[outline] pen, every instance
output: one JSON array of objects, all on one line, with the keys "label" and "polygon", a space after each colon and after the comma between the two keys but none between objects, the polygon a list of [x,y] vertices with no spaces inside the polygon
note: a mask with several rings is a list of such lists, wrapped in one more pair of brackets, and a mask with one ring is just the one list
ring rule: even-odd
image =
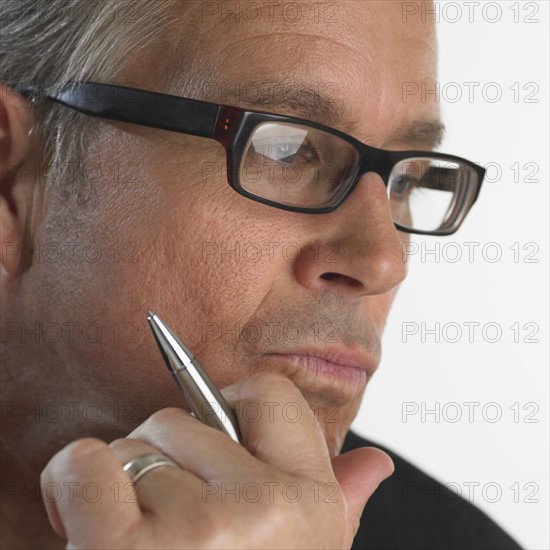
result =
[{"label": "pen", "polygon": [[168,326],[154,313],[148,311],[148,320],[166,365],[174,378],[193,414],[198,420],[227,434],[237,443],[241,444],[241,437],[234,410],[227,403],[219,391],[191,352]]}]

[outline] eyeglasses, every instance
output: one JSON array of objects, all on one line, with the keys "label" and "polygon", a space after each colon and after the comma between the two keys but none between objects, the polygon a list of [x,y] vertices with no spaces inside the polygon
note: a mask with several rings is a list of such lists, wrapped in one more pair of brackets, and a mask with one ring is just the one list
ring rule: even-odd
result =
[{"label": "eyeglasses", "polygon": [[364,174],[370,172],[379,174],[386,187],[394,224],[402,232],[430,235],[449,235],[457,230],[479,195],[486,169],[465,159],[440,153],[415,151],[395,152],[373,148],[342,132],[313,122],[293,117],[266,113],[114,85],[81,82],[55,86],[26,85],[20,84],[11,86],[23,95],[39,97],[59,103],[88,115],[217,140],[226,148],[228,183],[236,192],[257,202],[288,211],[316,214],[328,213],[337,209],[352,192]]}]

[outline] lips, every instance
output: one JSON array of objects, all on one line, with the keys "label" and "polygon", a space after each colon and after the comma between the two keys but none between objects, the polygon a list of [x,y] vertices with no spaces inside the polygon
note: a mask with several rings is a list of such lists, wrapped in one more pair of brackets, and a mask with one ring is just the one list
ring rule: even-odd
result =
[{"label": "lips", "polygon": [[378,366],[381,352],[380,332],[375,321],[365,308],[356,304],[357,309],[351,309],[337,293],[326,292],[314,296],[315,300],[304,304],[299,302],[271,303],[267,300],[263,303],[262,312],[248,319],[248,325],[258,328],[253,334],[243,334],[233,351],[233,363],[240,356],[240,365],[248,365],[249,372],[270,372],[282,374],[289,378],[308,399],[330,399],[344,404],[355,401]]},{"label": "lips", "polygon": [[293,378],[297,379],[305,377],[318,386],[340,386],[354,393],[365,386],[367,381],[377,368],[378,360],[372,356],[360,350],[340,346],[334,347],[298,349],[266,354],[263,357],[269,358],[290,369]]},{"label": "lips", "polygon": [[312,361],[316,360],[320,363],[325,363],[335,367],[344,367],[353,368],[366,371],[368,375],[372,375],[376,368],[378,363],[378,359],[367,353],[361,350],[348,347],[336,346],[337,347],[311,348],[305,348],[268,354],[271,355],[290,356]]}]

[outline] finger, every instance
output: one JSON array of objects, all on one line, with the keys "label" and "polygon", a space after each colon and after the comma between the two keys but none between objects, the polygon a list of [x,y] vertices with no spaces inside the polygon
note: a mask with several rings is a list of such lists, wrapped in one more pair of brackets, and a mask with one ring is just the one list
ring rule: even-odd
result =
[{"label": "finger", "polygon": [[284,375],[271,373],[261,373],[252,376],[223,390],[223,394],[236,411],[245,446],[254,456],[280,470],[296,476],[312,479],[333,479],[332,470],[326,441],[309,405],[293,382]]},{"label": "finger", "polygon": [[118,533],[135,533],[139,531],[142,514],[136,502],[124,502],[114,494],[115,489],[128,482],[128,475],[122,470],[120,461],[106,443],[97,439],[85,438],[71,443],[56,454],[49,462],[41,474],[41,486],[49,518],[56,532],[66,538],[77,547],[92,540],[100,547],[110,545]]},{"label": "finger", "polygon": [[[197,502],[201,500],[204,485],[201,479],[179,467],[163,466],[152,469],[137,480],[134,484],[129,476],[125,488],[128,487],[126,499],[133,499],[137,501],[141,509],[163,520],[182,519],[182,512],[187,512]],[[151,454],[164,454],[176,462],[176,458],[140,440],[129,438],[114,440],[109,446],[120,460],[121,466],[136,458]]]},{"label": "finger", "polygon": [[362,513],[367,502],[382,481],[391,475],[394,470],[393,462],[389,456],[379,449],[372,447],[365,447],[348,452],[332,459],[333,469],[347,504],[347,509],[349,530],[350,544],[359,526]]},{"label": "finger", "polygon": [[142,440],[170,455],[183,467],[206,481],[258,479],[266,474],[265,463],[290,474],[310,479],[332,480],[334,476],[324,436],[307,402],[293,383],[283,375],[268,373],[261,373],[252,376],[225,389],[224,393],[235,409],[246,449],[233,441],[225,434],[201,423],[182,409],[170,408],[159,411],[131,433],[130,437]]},{"label": "finger", "polygon": [[137,439],[158,449],[163,453],[171,457],[186,470],[193,473],[204,481],[219,481],[223,479],[255,479],[263,474],[263,465],[249,454],[245,448],[235,442],[224,433],[204,424],[191,416],[186,410],[174,408],[167,408],[156,412],[130,434],[128,438]]}]

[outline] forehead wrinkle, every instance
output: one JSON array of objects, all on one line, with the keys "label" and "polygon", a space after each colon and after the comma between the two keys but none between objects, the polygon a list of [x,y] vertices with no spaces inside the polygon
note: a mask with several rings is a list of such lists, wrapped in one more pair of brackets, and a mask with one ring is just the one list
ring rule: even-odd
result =
[{"label": "forehead wrinkle", "polygon": [[230,42],[231,46],[239,45],[244,42],[248,44],[256,40],[260,40],[264,41],[273,37],[294,38],[301,40],[305,38],[316,41],[327,42],[339,47],[353,51],[356,54],[363,55],[365,51],[355,47],[353,42],[346,40],[346,42],[336,40],[326,35],[322,35],[311,33],[290,31],[286,32],[278,31],[273,31],[275,32],[263,33],[252,36],[247,36]]},{"label": "forehead wrinkle", "polygon": [[[389,102],[385,98],[390,95],[389,85],[399,78],[412,78],[396,71],[386,74],[385,66],[392,67],[391,39],[387,45],[382,38],[380,21],[393,20],[385,10],[374,10],[366,21],[348,17],[345,25],[330,28],[327,34],[317,34],[307,27],[301,32],[272,25],[268,28],[252,25],[224,26],[218,18],[198,26],[192,41],[189,34],[181,35],[176,74],[186,65],[184,74],[175,75],[175,83],[170,93],[272,113],[294,116],[329,126],[347,133],[366,143],[379,147],[388,142],[406,145],[416,141],[438,143],[433,131],[402,132],[401,128],[409,117],[406,113],[382,111],[375,106]],[[258,94],[250,99],[245,92],[241,98],[231,90],[223,96],[218,90],[224,85],[235,90],[242,86],[282,86],[285,93]],[[334,94],[323,94],[323,87],[330,83],[334,86]],[[407,33],[400,35],[400,43],[411,40],[410,28]],[[212,85],[213,93],[207,93],[204,83]],[[369,113],[368,120],[363,115]]]},{"label": "forehead wrinkle", "polygon": [[[345,94],[347,77],[333,72],[329,65],[316,65],[321,69],[317,79],[311,71],[311,78],[307,81],[307,74],[288,75],[282,76],[279,68],[268,73],[263,66],[257,72],[249,64],[244,77],[228,69],[229,65],[218,59],[204,60],[194,64],[184,71],[178,70],[174,73],[168,93],[205,101],[302,118],[349,132],[356,128],[356,119],[348,105],[351,101],[345,101]],[[357,90],[364,86],[351,86]]]}]

